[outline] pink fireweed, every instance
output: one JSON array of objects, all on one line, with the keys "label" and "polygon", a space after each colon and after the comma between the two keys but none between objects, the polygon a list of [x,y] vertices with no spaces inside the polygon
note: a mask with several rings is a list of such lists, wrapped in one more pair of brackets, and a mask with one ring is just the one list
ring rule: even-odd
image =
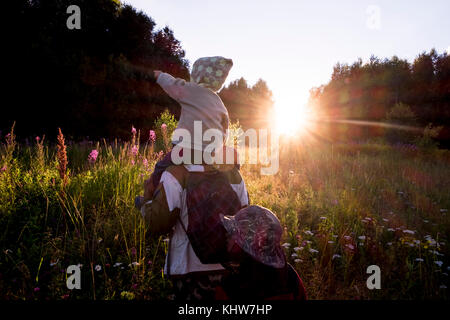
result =
[{"label": "pink fireweed", "polygon": [[164,122],[161,126],[162,131],[165,131],[167,128],[167,126]]},{"label": "pink fireweed", "polygon": [[4,166],[0,169],[0,173],[2,173],[6,171],[7,170],[7,166],[6,165]]},{"label": "pink fireweed", "polygon": [[135,127],[133,126],[132,125],[132,130],[131,131],[134,136],[137,132]]},{"label": "pink fireweed", "polygon": [[38,137],[37,135],[36,138],[35,138],[37,143],[39,143],[40,139],[39,135]]},{"label": "pink fireweed", "polygon": [[135,145],[135,146],[132,147],[131,152],[132,155],[135,156],[137,155],[139,150],[138,148],[139,147]]},{"label": "pink fireweed", "polygon": [[147,158],[144,158],[142,161],[143,166],[147,169],[148,167],[148,162]]},{"label": "pink fireweed", "polygon": [[95,149],[93,150],[92,150],[88,157],[88,159],[89,163],[94,164],[96,162],[99,152]]},{"label": "pink fireweed", "polygon": [[157,141],[156,140],[156,134],[154,130],[150,130],[149,133],[149,140],[153,142]]}]

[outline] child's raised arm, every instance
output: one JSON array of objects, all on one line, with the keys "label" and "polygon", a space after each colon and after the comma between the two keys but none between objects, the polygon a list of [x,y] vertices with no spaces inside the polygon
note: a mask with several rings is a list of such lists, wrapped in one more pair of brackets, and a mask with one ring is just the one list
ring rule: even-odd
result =
[{"label": "child's raised arm", "polygon": [[157,80],[156,81],[161,87],[170,97],[179,102],[185,100],[188,95],[189,89],[188,90],[189,84],[183,79],[179,78],[175,78],[168,73],[164,73],[160,71],[155,71],[155,76]]}]

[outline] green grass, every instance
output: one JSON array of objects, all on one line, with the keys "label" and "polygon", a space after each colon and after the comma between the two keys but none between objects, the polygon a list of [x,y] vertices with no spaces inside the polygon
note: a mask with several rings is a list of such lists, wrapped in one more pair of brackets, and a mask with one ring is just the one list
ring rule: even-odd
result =
[{"label": "green grass", "polygon": [[[252,202],[269,208],[279,217],[284,228],[283,241],[288,258],[299,272],[311,299],[448,299],[448,281],[450,221],[446,209],[450,208],[450,157],[447,151],[405,150],[381,144],[306,145],[296,142],[283,142],[281,151],[280,170],[275,176],[260,176],[258,166],[243,165],[242,171]],[[0,299],[168,299],[172,283],[161,274],[168,243],[161,237],[147,233],[139,213],[134,207],[134,197],[143,192],[142,183],[150,174],[157,156],[149,146],[140,146],[139,155],[130,154],[132,143],[71,144],[67,146],[69,166],[66,182],[60,178],[55,148],[46,145],[22,146],[9,141],[1,146],[0,183],[0,245]],[[82,263],[82,290],[66,289],[66,267]],[[368,290],[366,285],[368,265],[377,265],[381,268],[382,290]],[[101,152],[95,164],[88,163],[87,157],[94,147]],[[143,162],[144,157],[149,162],[147,167]]]}]

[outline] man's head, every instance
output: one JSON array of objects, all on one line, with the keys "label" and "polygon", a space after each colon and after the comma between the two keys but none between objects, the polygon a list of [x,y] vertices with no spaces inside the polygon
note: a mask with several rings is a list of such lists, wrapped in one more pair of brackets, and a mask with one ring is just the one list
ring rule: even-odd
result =
[{"label": "man's head", "polygon": [[232,60],[223,57],[217,56],[212,57],[206,57],[200,58],[194,62],[194,63],[190,77],[191,81],[208,88],[215,92],[219,91],[223,85],[233,64]]}]

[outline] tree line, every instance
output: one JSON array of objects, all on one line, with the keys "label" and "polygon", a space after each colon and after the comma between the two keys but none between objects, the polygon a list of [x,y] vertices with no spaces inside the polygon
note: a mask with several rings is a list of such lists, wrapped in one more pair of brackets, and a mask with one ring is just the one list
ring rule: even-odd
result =
[{"label": "tree line", "polygon": [[[438,135],[443,146],[450,146],[450,56],[445,52],[440,54],[434,48],[428,52],[424,52],[418,55],[412,63],[395,56],[381,60],[373,55],[366,64],[360,59],[351,65],[338,63],[334,67],[330,82],[310,91],[310,104],[325,118],[329,120],[361,120],[377,122],[390,122],[425,128],[430,123],[435,126],[444,126]],[[339,139],[366,138],[385,135],[387,130],[382,127],[372,126],[341,125],[329,125],[334,128],[330,135]]]},{"label": "tree line", "polygon": [[[122,5],[119,1],[105,0],[14,0],[14,11],[15,31],[8,47],[10,57],[8,63],[13,67],[8,77],[7,103],[0,121],[0,128],[4,133],[15,120],[18,132],[23,135],[56,134],[57,127],[61,127],[64,133],[73,137],[128,137],[132,125],[138,128],[150,128],[155,118],[166,108],[174,114],[180,113],[177,103],[165,95],[158,85],[149,82],[141,76],[152,69],[160,69],[182,78],[189,78],[189,63],[185,58],[185,52],[169,26],[156,31],[154,19],[128,5]],[[81,10],[81,30],[69,30],[65,24],[69,16],[66,11],[69,5],[78,5]]]},{"label": "tree line", "polygon": [[[146,131],[152,128],[157,117],[166,109],[178,118],[180,111],[179,105],[164,93],[159,86],[148,81],[143,75],[154,69],[158,69],[189,81],[189,63],[180,42],[168,26],[157,31],[155,21],[146,14],[116,0],[15,0],[11,14],[14,22],[14,29],[10,34],[8,49],[8,78],[4,109],[0,118],[0,130],[5,134],[15,121],[17,130],[21,136],[45,135],[55,137],[59,126],[65,134],[73,139],[128,138],[132,126]],[[271,94],[265,82],[261,80],[251,88],[243,78],[225,87],[221,94],[229,108],[233,120],[243,116],[250,118],[266,98],[270,98]],[[67,8],[71,5],[79,6],[81,13],[81,30],[69,30],[66,25],[68,17]]]},{"label": "tree line", "polygon": [[[6,85],[3,108],[0,118],[0,139],[15,121],[20,136],[46,135],[56,137],[57,128],[61,128],[65,135],[74,139],[129,138],[131,126],[147,131],[152,128],[157,117],[166,109],[178,118],[180,110],[179,105],[164,93],[159,86],[148,81],[143,75],[156,68],[188,81],[190,63],[180,42],[168,26],[157,30],[155,21],[146,14],[116,0],[15,0],[9,13],[14,23],[7,37],[5,68]],[[378,122],[391,122],[425,128],[430,123],[445,128],[438,133],[443,146],[450,147],[450,58],[447,53],[440,54],[433,49],[418,55],[412,63],[395,56],[385,60],[372,56],[366,64],[360,59],[352,64],[335,64],[330,82],[310,91],[310,104],[322,119],[331,120],[322,124],[331,139],[363,139],[386,135],[386,129],[379,126],[366,126],[332,123],[333,120],[360,120]],[[273,115],[272,93],[265,81],[261,79],[251,86],[243,77],[228,84],[218,93],[229,111],[231,121],[239,120],[244,129],[270,126]],[[66,11],[70,5],[78,5],[81,10],[81,30],[69,30],[65,24],[69,16]]]}]

